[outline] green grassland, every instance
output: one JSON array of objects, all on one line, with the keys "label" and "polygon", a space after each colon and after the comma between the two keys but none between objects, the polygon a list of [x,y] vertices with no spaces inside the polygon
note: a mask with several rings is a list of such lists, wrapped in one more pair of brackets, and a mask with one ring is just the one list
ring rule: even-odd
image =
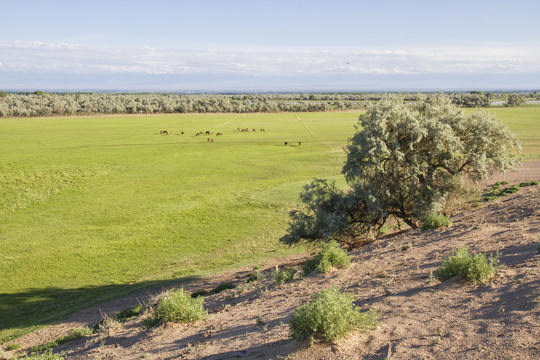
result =
[{"label": "green grassland", "polygon": [[[315,177],[339,178],[345,155],[342,149],[352,135],[359,114],[352,112],[330,113],[228,114],[69,117],[53,118],[0,119],[0,343],[27,331],[36,324],[52,322],[75,309],[146,287],[163,285],[168,282],[184,280],[241,263],[251,263],[301,250],[281,246],[278,240],[287,228],[288,211],[294,208],[302,186]],[[490,109],[525,141],[524,155],[528,158],[540,158],[540,107]],[[198,131],[213,131],[213,143],[207,141],[208,136],[194,136]],[[170,136],[159,134],[161,129],[172,131]],[[249,128],[250,132],[239,132],[237,128]]]},{"label": "green grassland", "polygon": [[[281,256],[294,250],[279,245],[278,240],[286,228],[287,216],[304,184],[314,177],[331,177],[339,174],[344,158],[343,147],[353,132],[358,113],[271,114],[114,116],[63,118],[0,119],[0,329],[4,338],[15,334],[30,324],[46,320],[89,301],[121,294],[134,282],[142,286],[163,284],[165,280],[178,279],[248,261],[256,261],[269,256]],[[207,141],[208,136],[194,136],[198,131],[213,131],[213,144]],[[173,135],[160,135],[161,128],[172,131]],[[239,128],[249,128],[250,132],[238,132]]]}]

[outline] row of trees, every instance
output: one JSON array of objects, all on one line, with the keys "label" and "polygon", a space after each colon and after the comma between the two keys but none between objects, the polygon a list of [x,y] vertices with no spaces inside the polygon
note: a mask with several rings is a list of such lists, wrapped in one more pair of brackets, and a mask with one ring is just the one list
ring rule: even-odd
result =
[{"label": "row of trees", "polygon": [[[202,94],[190,95],[153,93],[139,94],[91,93],[48,93],[40,90],[30,93],[9,93],[0,91],[0,117],[19,117],[58,116],[92,114],[142,114],[165,113],[210,113],[214,112],[235,113],[264,112],[313,112],[343,110],[355,110],[364,108],[367,103],[379,101],[383,95],[382,93],[328,93],[306,94]],[[505,106],[517,106],[525,101],[520,94],[506,94],[484,93],[480,91],[473,91],[469,93],[451,93],[444,95],[450,98],[452,103],[461,107],[488,107],[493,99],[506,101]],[[420,94],[405,94],[402,101],[413,102],[418,100]],[[539,94],[531,93],[532,99]]]},{"label": "row of trees", "polygon": [[142,114],[165,113],[212,113],[216,112],[235,113],[262,112],[313,112],[358,109],[362,108],[366,97],[359,95],[338,94],[321,96],[272,94],[268,95],[211,95],[207,94],[191,95],[167,94],[131,94],[85,93],[51,94],[40,91],[32,93],[17,93],[0,96],[0,117],[22,117],[71,115],[86,114]]}]

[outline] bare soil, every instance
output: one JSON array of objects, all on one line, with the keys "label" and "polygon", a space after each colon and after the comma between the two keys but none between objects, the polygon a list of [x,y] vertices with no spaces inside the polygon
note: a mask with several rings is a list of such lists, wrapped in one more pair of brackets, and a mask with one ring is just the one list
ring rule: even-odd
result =
[{"label": "bare soil", "polygon": [[[209,312],[207,319],[190,324],[159,324],[149,329],[143,327],[144,315],[123,323],[114,324],[107,330],[55,348],[54,352],[70,359],[284,359],[540,359],[540,255],[536,246],[540,239],[540,185],[523,188],[517,193],[456,214],[450,227],[423,232],[418,229],[377,240],[362,248],[350,252],[352,263],[350,268],[321,275],[316,272],[282,285],[276,284],[270,276],[262,280],[246,283],[247,277],[254,269],[243,268],[211,276],[183,286],[188,291],[210,290],[223,282],[232,282],[236,287],[221,293],[205,296],[205,306]],[[291,340],[288,323],[296,308],[309,301],[310,295],[334,285],[355,295],[355,304],[365,310],[375,306],[380,312],[378,328],[368,333],[356,332],[334,345],[310,340],[301,341]],[[440,265],[445,256],[455,251],[459,246],[469,246],[471,251],[501,252],[500,261],[505,265],[488,284],[473,286],[458,277],[442,283],[430,276]],[[75,314],[66,322],[45,328],[16,340],[22,345],[19,354],[36,345],[55,339],[76,327],[91,326],[105,315],[109,316],[148,300],[154,300],[159,294],[140,294],[117,300]],[[511,184],[532,180],[540,180],[540,161],[527,162],[517,171],[504,177]],[[275,266],[301,268],[303,262],[313,255],[305,254],[266,264],[262,271],[268,276]],[[502,177],[492,177],[485,186],[491,185]]]}]

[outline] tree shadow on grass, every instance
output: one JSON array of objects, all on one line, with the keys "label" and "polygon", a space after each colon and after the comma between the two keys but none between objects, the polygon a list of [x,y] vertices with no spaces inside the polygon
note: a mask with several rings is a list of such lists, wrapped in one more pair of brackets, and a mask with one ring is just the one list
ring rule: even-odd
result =
[{"label": "tree shadow on grass", "polygon": [[133,284],[121,284],[97,286],[90,286],[72,289],[67,289],[51,287],[30,289],[26,291],[10,294],[0,293],[0,344],[24,334],[36,326],[53,324],[58,322],[78,310],[95,306],[114,299],[138,293],[147,295],[160,289],[190,282],[201,278],[197,276],[185,276],[185,277],[167,280],[158,280],[141,282]]}]

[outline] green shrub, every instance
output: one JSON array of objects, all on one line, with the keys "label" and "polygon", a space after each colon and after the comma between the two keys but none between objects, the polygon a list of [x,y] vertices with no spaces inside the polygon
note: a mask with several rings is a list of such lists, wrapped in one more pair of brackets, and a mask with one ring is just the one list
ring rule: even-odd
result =
[{"label": "green shrub", "polygon": [[224,291],[227,290],[235,288],[235,286],[231,283],[226,282],[224,283],[220,283],[217,287],[212,290],[211,291],[212,294],[216,294]]},{"label": "green shrub", "polygon": [[208,294],[208,291],[204,289],[199,289],[191,294],[192,299],[193,298],[196,298],[200,296],[203,296]]},{"label": "green shrub", "polygon": [[246,281],[247,283],[252,282],[263,280],[267,277],[266,276],[263,272],[258,269],[253,272],[249,274],[248,275]]},{"label": "green shrub", "polygon": [[208,312],[203,308],[204,300],[202,297],[192,298],[190,294],[182,289],[178,289],[176,290],[171,290],[158,301],[154,313],[154,317],[157,321],[162,320],[166,322],[179,322],[186,323],[191,322],[205,318]]},{"label": "green shrub", "polygon": [[453,255],[445,257],[441,265],[435,274],[439,280],[444,281],[460,274],[465,279],[474,284],[483,283],[487,281],[495,272],[499,264],[499,260],[500,254],[492,255],[489,258],[483,253],[470,254],[467,247],[459,247]]},{"label": "green shrub", "polygon": [[[29,352],[38,352],[50,349],[57,346],[64,344],[70,341],[79,339],[85,336],[93,334],[93,330],[87,327],[82,328],[76,328],[66,335],[60,337],[56,340],[32,347]],[[57,359],[53,357],[52,359]]]},{"label": "green shrub", "polygon": [[422,226],[422,230],[431,230],[436,228],[448,226],[452,223],[450,218],[445,216],[441,214],[432,214],[425,218]]},{"label": "green shrub", "polygon": [[323,244],[321,250],[315,258],[316,267],[319,272],[323,273],[327,273],[331,271],[333,267],[341,269],[348,268],[350,265],[350,259],[347,254],[346,250],[339,247],[338,243],[334,240]]},{"label": "green shrub", "polygon": [[307,275],[317,268],[318,263],[317,262],[317,257],[310,259],[304,262],[303,267],[302,266],[305,275]]},{"label": "green shrub", "polygon": [[272,273],[272,277],[276,283],[281,284],[288,282],[292,280],[293,280],[295,274],[296,274],[297,270],[292,268],[290,269],[280,270],[278,266],[277,265],[275,269]]},{"label": "green shrub", "polygon": [[310,302],[298,308],[289,323],[293,338],[298,339],[302,339],[308,336],[314,336],[332,342],[359,328],[365,331],[375,328],[377,324],[377,318],[378,314],[376,308],[362,314],[353,303],[354,295],[346,293],[340,293],[338,288],[331,288],[313,295]]}]

